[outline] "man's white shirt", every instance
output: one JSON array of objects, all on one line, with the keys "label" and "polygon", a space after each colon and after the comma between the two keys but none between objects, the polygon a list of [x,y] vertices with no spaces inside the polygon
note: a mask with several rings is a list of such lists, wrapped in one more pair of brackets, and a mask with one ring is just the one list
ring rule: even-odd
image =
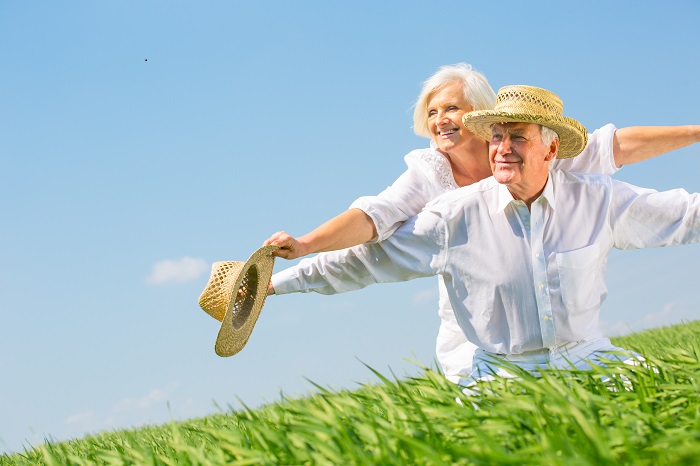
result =
[{"label": "man's white shirt", "polygon": [[423,211],[409,220],[385,241],[329,253],[302,261],[289,274],[279,273],[272,279],[276,292],[311,291],[330,294],[358,289],[373,283],[402,281],[439,274],[443,276],[447,293],[458,323],[468,339],[479,347],[493,353],[514,354],[600,337],[599,311],[608,291],[603,278],[610,248],[629,249],[687,244],[700,241],[700,197],[680,189],[664,192],[641,188],[600,175],[578,175],[556,170],[551,172],[542,194],[533,202],[529,211],[523,202],[513,199],[506,186],[499,184],[492,178],[446,193],[427,205]]}]

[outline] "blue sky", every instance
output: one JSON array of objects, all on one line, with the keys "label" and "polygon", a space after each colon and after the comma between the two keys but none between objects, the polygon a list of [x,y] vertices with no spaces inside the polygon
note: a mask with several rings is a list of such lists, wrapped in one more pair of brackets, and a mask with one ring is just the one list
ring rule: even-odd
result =
[{"label": "blue sky", "polygon": [[[295,295],[270,297],[247,347],[233,358],[219,358],[212,350],[219,325],[196,305],[214,260],[245,260],[270,234],[282,229],[299,236],[347,207],[356,197],[380,192],[404,170],[403,155],[428,143],[412,133],[411,107],[423,81],[440,66],[465,61],[486,74],[495,89],[507,84],[530,84],[550,89],[563,97],[565,114],[579,119],[590,131],[611,121],[618,126],[699,124],[697,87],[700,4],[690,0],[668,3],[644,1],[520,2],[431,4],[417,1],[390,2],[82,1],[54,2],[0,0],[0,374],[0,451],[16,451],[49,438],[62,440],[100,431],[203,416],[245,403],[252,406],[313,391],[310,381],[332,388],[350,388],[375,379],[364,364],[397,377],[416,371],[416,363],[433,366],[435,337],[438,327],[436,278],[379,286],[339,296]],[[613,252],[608,269],[609,296],[602,313],[608,335],[700,318],[700,290],[696,279],[700,245],[656,250]],[[648,162],[624,168],[616,177],[646,187],[700,191],[700,147],[696,145]],[[277,260],[276,272],[296,262]]]}]

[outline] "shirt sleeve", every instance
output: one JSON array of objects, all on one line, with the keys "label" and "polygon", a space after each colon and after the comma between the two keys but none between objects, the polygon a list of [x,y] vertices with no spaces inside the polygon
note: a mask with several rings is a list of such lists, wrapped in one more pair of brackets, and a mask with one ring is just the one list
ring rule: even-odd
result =
[{"label": "shirt sleeve", "polygon": [[336,294],[360,289],[373,284],[406,281],[416,278],[436,275],[444,268],[445,223],[438,216],[426,211],[408,220],[387,240],[375,243],[368,243],[343,250],[321,253],[311,258],[302,260],[297,265],[273,275],[272,282],[276,294],[283,294],[295,292],[315,292],[323,294]]},{"label": "shirt sleeve", "polygon": [[405,159],[408,166],[407,170],[390,186],[378,195],[361,197],[352,203],[351,208],[357,208],[365,212],[374,222],[378,235],[375,241],[381,241],[391,236],[401,224],[420,212],[426,204],[441,193],[436,191],[438,183],[434,175],[425,165],[415,161],[416,157],[409,154]]},{"label": "shirt sleeve", "polygon": [[608,124],[600,128],[589,134],[588,143],[582,152],[576,157],[565,159],[556,159],[551,163],[551,168],[570,172],[612,175],[620,169],[615,163],[613,151],[613,138],[617,128],[612,124]]},{"label": "shirt sleeve", "polygon": [[661,192],[651,189],[642,188],[616,180],[611,180],[613,188],[610,213],[610,222],[612,226],[614,247],[621,249],[633,249],[682,245],[700,242],[700,194],[696,193],[691,194],[683,189],[677,189]]}]

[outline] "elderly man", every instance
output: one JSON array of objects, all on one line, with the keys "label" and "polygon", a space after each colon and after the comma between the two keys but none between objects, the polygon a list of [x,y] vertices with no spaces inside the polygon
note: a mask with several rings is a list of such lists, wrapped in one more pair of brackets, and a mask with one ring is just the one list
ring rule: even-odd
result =
[{"label": "elderly man", "polygon": [[579,175],[548,169],[553,158],[575,157],[586,144],[587,132],[579,122],[562,115],[562,101],[549,91],[528,86],[508,86],[499,90],[495,109],[466,113],[463,119],[466,128],[490,141],[489,156],[494,177],[440,196],[386,240],[363,248],[341,253],[344,260],[335,261],[327,254],[321,269],[311,260],[307,264],[303,290],[300,284],[279,282],[272,285],[284,293],[297,286],[299,291],[334,292],[334,283],[357,279],[357,288],[379,282],[401,281],[438,274],[442,274],[458,323],[467,338],[479,347],[475,355],[472,376],[461,381],[465,384],[482,377],[503,372],[497,361],[506,361],[534,373],[545,367],[586,369],[624,350],[614,347],[599,330],[599,311],[607,291],[603,276],[610,248],[629,249],[686,244],[700,241],[700,196],[680,190],[661,192],[640,188],[600,175]]}]

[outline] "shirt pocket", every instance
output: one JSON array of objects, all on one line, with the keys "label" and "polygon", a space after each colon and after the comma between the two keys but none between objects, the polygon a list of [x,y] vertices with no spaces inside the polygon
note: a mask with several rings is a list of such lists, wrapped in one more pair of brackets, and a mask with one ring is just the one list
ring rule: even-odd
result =
[{"label": "shirt pocket", "polygon": [[584,311],[589,310],[599,305],[601,301],[601,287],[599,281],[603,279],[600,270],[600,247],[597,242],[589,246],[577,250],[555,254],[560,281],[560,288],[563,302],[567,310],[574,311]]}]

